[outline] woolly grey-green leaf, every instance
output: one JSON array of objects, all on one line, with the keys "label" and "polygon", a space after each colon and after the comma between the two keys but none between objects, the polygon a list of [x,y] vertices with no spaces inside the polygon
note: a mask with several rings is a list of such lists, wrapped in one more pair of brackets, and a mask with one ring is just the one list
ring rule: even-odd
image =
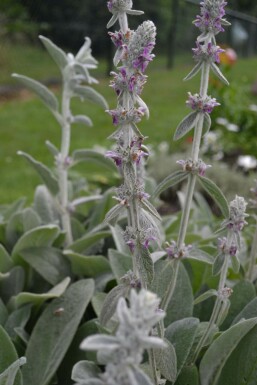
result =
[{"label": "woolly grey-green leaf", "polygon": [[256,345],[257,337],[257,326],[255,326],[239,343],[235,350],[231,354],[228,359],[222,371],[218,381],[216,385],[255,385],[257,377],[257,343]]},{"label": "woolly grey-green leaf", "polygon": [[66,277],[65,279],[52,288],[52,289],[45,293],[38,293],[24,292],[22,291],[15,296],[11,299],[10,303],[13,307],[17,308],[26,304],[30,303],[34,305],[39,306],[44,302],[51,299],[59,297],[64,293],[68,286],[70,282],[70,278]]},{"label": "woolly grey-green leaf", "polygon": [[126,211],[126,209],[125,205],[123,205],[119,203],[120,204],[118,204],[114,206],[107,212],[105,217],[104,222],[109,224],[114,225],[119,218],[120,215],[122,215],[122,213]]},{"label": "woolly grey-green leaf", "polygon": [[183,80],[185,81],[189,80],[195,76],[200,70],[202,66],[202,62],[199,61],[190,72]]},{"label": "woolly grey-green leaf", "polygon": [[181,262],[179,270],[178,276],[173,296],[168,306],[166,313],[167,313],[164,322],[166,326],[177,320],[189,317],[191,317],[193,312],[193,299],[194,301],[191,283],[186,270]]},{"label": "woolly grey-green leaf", "polygon": [[80,98],[88,100],[99,105],[105,109],[108,109],[108,105],[103,96],[92,88],[88,86],[75,86],[73,89],[73,91],[74,95],[80,97]]},{"label": "woolly grey-green leaf", "polygon": [[84,124],[91,127],[93,126],[93,124],[92,120],[88,117],[84,115],[77,115],[72,117],[72,123],[75,124]]},{"label": "woolly grey-green leaf", "polygon": [[[198,385],[200,384],[199,380],[199,376],[197,367],[195,365],[192,365],[188,366],[184,366],[174,385]],[[167,385],[172,385],[168,383],[167,383]]]},{"label": "woolly grey-green leaf", "polygon": [[228,81],[222,73],[217,65],[213,62],[211,64],[211,68],[213,72],[221,81],[227,85],[229,85],[229,82]]},{"label": "woolly grey-green leaf", "polygon": [[235,318],[248,303],[256,297],[256,291],[254,285],[250,281],[246,280],[241,280],[233,286],[233,291],[229,299],[231,304],[228,315],[222,326],[222,329],[227,329],[232,323]]},{"label": "woolly grey-green leaf", "polygon": [[49,224],[49,225],[40,226],[25,233],[21,237],[18,241],[13,249],[12,253],[12,257],[16,262],[20,257],[20,252],[27,249],[41,247],[50,247],[60,233],[60,229],[58,226]]},{"label": "woolly grey-green leaf", "polygon": [[43,102],[54,114],[58,114],[59,104],[57,99],[53,93],[45,86],[39,82],[31,78],[22,75],[16,74],[11,75],[24,85],[30,90],[36,93]]},{"label": "woolly grey-green leaf", "polygon": [[224,195],[218,186],[208,178],[202,176],[198,176],[198,180],[200,184],[204,189],[211,197],[219,207],[223,215],[227,218],[229,215],[229,208],[228,203]]},{"label": "woolly grey-green leaf", "polygon": [[80,150],[75,150],[72,155],[72,157],[74,164],[78,163],[79,162],[85,162],[94,163],[104,167],[108,169],[113,172],[117,173],[117,168],[113,162],[108,158],[107,158],[102,154],[99,152],[93,150],[83,149],[78,149]]},{"label": "woolly grey-green leaf", "polygon": [[209,131],[211,127],[211,118],[209,114],[208,113],[204,113],[203,127],[203,131],[204,135],[208,134]]},{"label": "woolly grey-green leaf", "polygon": [[160,371],[163,376],[163,377],[172,382],[176,381],[177,373],[177,358],[175,349],[171,342],[167,339],[164,339],[165,343],[167,346],[162,349],[153,352],[156,358],[156,363],[157,367]]},{"label": "woolly grey-green leaf", "polygon": [[114,249],[109,249],[108,252],[108,259],[109,259],[112,270],[117,281],[119,281],[128,271],[132,269],[132,260],[131,255],[126,254],[118,251]]},{"label": "woolly grey-green leaf", "polygon": [[235,273],[238,273],[240,269],[240,263],[239,259],[237,255],[232,255],[231,258],[231,262],[232,268]]},{"label": "woolly grey-green leaf", "polygon": [[201,385],[217,385],[222,371],[228,360],[230,356],[233,352],[239,345],[240,341],[257,325],[257,318],[253,318],[248,320],[243,321],[233,326],[224,332],[212,343],[207,351],[204,356],[200,364],[200,373]]},{"label": "woolly grey-green leaf", "polygon": [[11,297],[15,296],[21,291],[24,289],[25,281],[25,272],[22,266],[14,266],[7,274],[6,276],[2,277],[0,272],[0,288],[1,296],[2,300],[6,303],[9,301]]},{"label": "woolly grey-green leaf", "polygon": [[222,253],[217,253],[219,254],[215,257],[212,268],[212,274],[215,276],[219,274],[221,270],[225,260],[224,254]]},{"label": "woolly grey-green leaf", "polygon": [[114,226],[110,226],[110,228],[114,242],[115,242],[116,250],[124,254],[129,254],[129,248],[127,244],[125,242],[123,236],[123,231],[121,227],[117,224]]},{"label": "woolly grey-green leaf", "polygon": [[62,50],[49,39],[41,35],[39,37],[42,42],[49,53],[55,62],[62,71],[65,68],[68,63],[67,56],[63,50]]},{"label": "woolly grey-green leaf", "polygon": [[[8,369],[11,365],[18,360],[18,356],[14,346],[10,338],[5,330],[0,326],[0,339],[1,343],[0,356],[0,385],[22,385],[23,383],[21,373],[19,369],[20,365],[16,366],[16,362],[15,366],[18,371],[15,381],[14,382],[14,378],[10,378],[14,373],[15,371],[13,367],[9,370]],[[24,363],[23,359],[20,363]]]},{"label": "woolly grey-green leaf", "polygon": [[73,366],[71,378],[74,382],[75,381],[83,383],[84,381],[93,377],[97,377],[101,372],[101,371],[95,362],[83,360],[85,361],[80,361]]},{"label": "woolly grey-green leaf", "polygon": [[[12,385],[17,383],[17,381],[15,381],[16,376],[21,366],[25,364],[26,363],[26,359],[25,357],[21,357],[14,362],[2,373],[0,373],[0,385]],[[22,384],[22,379],[20,383]]]},{"label": "woolly grey-green leaf", "polygon": [[72,243],[73,244],[69,245],[69,249],[78,253],[83,253],[90,247],[96,244],[101,240],[105,238],[110,236],[110,231],[102,231],[98,232],[94,232],[88,233],[86,235]]},{"label": "woolly grey-green leaf", "polygon": [[[80,280],[70,286],[62,296],[52,301],[46,308],[38,320],[33,330],[26,350],[27,364],[23,372],[24,384],[48,385],[51,379],[54,375],[70,345],[87,306],[93,295],[94,289],[94,284],[93,280]],[[58,311],[62,308],[62,312]]]},{"label": "woolly grey-green leaf", "polygon": [[75,275],[95,278],[100,275],[111,272],[110,264],[107,258],[101,255],[89,256],[78,253],[71,250],[64,250],[64,254],[70,262],[72,271]]},{"label": "woolly grey-green leaf", "polygon": [[144,282],[148,285],[152,282],[154,275],[154,267],[150,252],[147,248],[141,245],[137,245],[136,247],[135,256],[137,266],[140,276]]},{"label": "woolly grey-green leaf", "polygon": [[154,192],[153,196],[156,197],[162,192],[167,189],[181,182],[187,178],[189,174],[187,172],[181,171],[176,171],[167,177],[159,184]]},{"label": "woolly grey-green leaf", "polygon": [[170,282],[173,278],[173,272],[174,272],[171,261],[158,260],[154,265],[154,278],[150,288],[153,292],[157,294],[160,298],[164,297]]},{"label": "woolly grey-green leaf", "polygon": [[40,275],[48,282],[52,285],[56,285],[57,284],[66,277],[70,275],[71,273],[69,264],[66,259],[65,259],[61,250],[53,247],[43,247],[36,247],[26,248],[20,251],[19,255]]},{"label": "woolly grey-green leaf", "polygon": [[161,221],[161,218],[158,212],[155,208],[151,203],[151,202],[146,199],[142,199],[141,202],[142,207],[149,213],[158,220]]},{"label": "woolly grey-green leaf", "polygon": [[7,272],[12,268],[13,264],[12,260],[10,256],[7,251],[1,243],[0,245],[0,271],[3,273]]},{"label": "woolly grey-green leaf", "polygon": [[189,114],[181,121],[177,127],[173,138],[175,141],[182,138],[185,135],[195,126],[198,118],[198,114],[200,114],[196,111],[194,112],[192,112]]},{"label": "woolly grey-green leaf", "polygon": [[43,225],[44,224],[57,223],[59,222],[59,214],[56,207],[56,204],[52,196],[49,191],[45,185],[40,185],[36,187],[34,198],[34,207],[36,211],[40,217]]},{"label": "woolly grey-green leaf", "polygon": [[50,152],[54,157],[58,155],[59,153],[59,151],[57,147],[52,143],[51,143],[48,139],[45,143],[47,147]]},{"label": "woolly grey-green leaf", "polygon": [[133,368],[133,375],[135,379],[136,382],[133,384],[130,385],[139,385],[137,384],[144,385],[152,385],[152,382],[145,372],[139,368]]},{"label": "woolly grey-green leaf", "polygon": [[58,181],[49,168],[47,167],[42,163],[34,159],[33,157],[26,153],[21,151],[18,151],[18,155],[20,155],[24,157],[31,164],[38,174],[51,193],[55,196],[59,191]]},{"label": "woolly grey-green leaf", "polygon": [[180,373],[187,359],[193,344],[196,334],[197,328],[199,324],[199,319],[191,317],[190,318],[186,318],[176,321],[168,326],[165,332],[165,336],[172,344],[175,350],[177,359],[177,375]]},{"label": "woolly grey-green leaf", "polygon": [[213,263],[213,259],[211,255],[204,251],[199,249],[194,249],[190,251],[188,257],[186,258],[197,260],[201,262],[203,262],[212,265]]},{"label": "woolly grey-green leaf", "polygon": [[209,298],[213,296],[216,296],[216,298],[218,294],[217,290],[213,289],[210,289],[208,290],[199,296],[194,300],[194,303],[195,305],[204,301]]},{"label": "woolly grey-green leaf", "polygon": [[26,202],[26,198],[20,198],[14,202],[2,213],[3,217],[3,220],[7,222],[14,213],[15,213],[23,208]]},{"label": "woolly grey-green leaf", "polygon": [[233,325],[239,322],[243,319],[248,319],[252,318],[257,317],[257,296],[250,301],[234,319],[232,323],[232,325]]},{"label": "woolly grey-green leaf", "polygon": [[106,326],[108,322],[115,313],[118,302],[121,297],[125,297],[129,294],[130,287],[122,284],[115,286],[107,295],[104,300],[99,319],[100,323],[102,326]]},{"label": "woolly grey-green leaf", "polygon": [[4,327],[8,334],[13,340],[16,336],[15,328],[19,327],[23,329],[26,325],[30,317],[31,313],[31,304],[28,304],[24,306],[11,312],[6,321]]},{"label": "woolly grey-green leaf", "polygon": [[4,303],[0,297],[0,325],[4,325],[8,317],[8,311]]}]

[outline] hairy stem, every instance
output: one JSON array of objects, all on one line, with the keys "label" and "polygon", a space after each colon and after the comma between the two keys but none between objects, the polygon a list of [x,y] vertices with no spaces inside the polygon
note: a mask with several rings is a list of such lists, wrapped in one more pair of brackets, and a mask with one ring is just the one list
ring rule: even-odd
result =
[{"label": "hairy stem", "polygon": [[62,132],[61,149],[60,158],[58,164],[58,179],[60,194],[61,215],[62,227],[66,234],[66,244],[72,243],[72,233],[71,229],[70,216],[68,210],[68,202],[69,204],[68,195],[68,180],[67,159],[69,154],[70,144],[70,124],[69,120],[70,116],[70,94],[68,90],[66,85],[64,84],[63,96],[62,101],[62,113],[63,119]]},{"label": "hairy stem", "polygon": [[[188,181],[184,207],[183,208],[181,221],[179,230],[177,246],[179,250],[184,245],[185,240],[193,197],[196,180],[196,175],[190,174]],[[194,136],[192,148],[192,160],[197,163],[198,160],[200,147],[203,127],[203,116],[201,115],[197,122],[194,132]],[[163,299],[161,304],[163,310],[166,310],[173,295],[177,280],[180,261],[175,259],[173,266],[174,268],[174,272],[167,291]],[[203,98],[207,95],[210,67],[209,63],[204,63],[202,68],[201,79],[200,93]]]},{"label": "hairy stem", "polygon": [[156,363],[155,357],[153,349],[150,349],[148,353],[149,358],[149,362],[152,372],[153,379],[154,383],[154,385],[159,385],[159,381],[157,372]]},{"label": "hairy stem", "polygon": [[[194,354],[193,361],[194,363],[196,361],[201,350],[204,345],[208,339],[211,333],[214,326],[217,322],[221,314],[222,308],[223,310],[222,304],[223,300],[221,295],[222,291],[225,287],[227,275],[230,256],[229,254],[225,254],[225,259],[221,270],[218,288],[218,295],[216,299],[215,303],[210,320],[205,332],[199,342],[197,346]],[[233,237],[231,231],[229,231],[227,239],[227,248],[229,249],[232,244]]]}]

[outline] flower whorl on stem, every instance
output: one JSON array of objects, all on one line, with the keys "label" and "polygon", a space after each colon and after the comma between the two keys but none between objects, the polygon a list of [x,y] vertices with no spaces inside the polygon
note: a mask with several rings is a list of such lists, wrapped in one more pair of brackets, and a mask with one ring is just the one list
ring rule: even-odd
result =
[{"label": "flower whorl on stem", "polygon": [[[113,78],[110,84],[117,96],[117,108],[107,111],[111,116],[116,130],[110,137],[116,141],[116,148],[112,151],[108,151],[106,156],[114,160],[123,178],[122,191],[126,191],[125,196],[115,198],[120,202],[113,211],[119,215],[119,208],[126,207],[128,216],[128,225],[124,233],[125,239],[133,255],[134,273],[147,276],[149,272],[142,271],[142,258],[148,258],[150,269],[153,269],[151,256],[148,250],[150,240],[156,240],[159,235],[156,219],[160,216],[148,200],[149,195],[144,192],[144,181],[142,177],[144,164],[143,159],[148,156],[148,152],[143,144],[144,138],[137,126],[144,115],[148,117],[149,113],[147,105],[140,97],[147,77],[144,73],[149,63],[154,57],[152,51],[155,45],[156,28],[153,22],[145,21],[134,31],[129,29],[127,23],[127,14],[139,15],[143,12],[132,10],[132,0],[112,0],[107,3],[108,9],[113,15],[107,27],[113,25],[118,19],[120,26],[120,31],[108,33],[117,50],[114,57],[114,64],[117,68],[116,72],[112,72]],[[143,287],[148,283],[143,279]],[[153,270],[150,275],[152,278]]]}]

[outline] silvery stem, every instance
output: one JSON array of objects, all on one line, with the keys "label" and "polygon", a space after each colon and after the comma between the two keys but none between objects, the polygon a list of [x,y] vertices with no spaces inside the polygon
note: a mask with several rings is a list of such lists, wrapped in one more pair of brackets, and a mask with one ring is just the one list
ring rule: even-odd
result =
[{"label": "silvery stem", "polygon": [[[181,249],[185,241],[186,234],[187,230],[192,203],[194,191],[196,180],[196,175],[190,174],[188,181],[184,207],[183,208],[177,243],[178,249]],[[192,158],[193,162],[197,162],[198,160],[202,134],[203,126],[203,117],[202,113],[197,122],[194,132],[194,137],[192,147]],[[179,260],[175,260],[173,265],[174,269],[173,275],[166,295],[162,300],[161,307],[165,312],[173,295],[176,284],[178,273],[180,261]],[[210,67],[209,63],[205,62],[202,67],[201,79],[200,94],[203,98],[207,95]]]},{"label": "silvery stem", "polygon": [[[205,343],[208,339],[213,328],[219,318],[221,310],[222,310],[222,298],[220,294],[225,287],[230,257],[229,253],[225,253],[225,258],[220,275],[220,277],[218,289],[218,295],[216,299],[210,320],[206,330],[199,342],[197,346],[194,354],[193,361],[194,363],[196,361],[201,350]],[[233,235],[231,231],[228,232],[227,243],[227,249],[231,249],[230,248],[233,242]]]},{"label": "silvery stem", "polygon": [[63,96],[62,101],[62,113],[63,119],[62,132],[61,149],[60,158],[58,164],[58,177],[61,211],[61,220],[63,229],[66,234],[66,243],[69,244],[73,241],[71,228],[70,217],[68,210],[68,174],[66,162],[69,154],[70,144],[70,124],[69,120],[70,116],[70,93],[68,89],[66,84],[64,84]]},{"label": "silvery stem", "polygon": [[125,33],[128,31],[128,23],[127,16],[126,12],[122,12],[121,14],[120,12],[119,18],[119,22],[122,33],[126,34]]}]

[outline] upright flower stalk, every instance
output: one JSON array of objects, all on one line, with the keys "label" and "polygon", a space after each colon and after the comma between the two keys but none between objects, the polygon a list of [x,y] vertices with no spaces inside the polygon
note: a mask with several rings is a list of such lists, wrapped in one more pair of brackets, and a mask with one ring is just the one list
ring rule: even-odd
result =
[{"label": "upright flower stalk", "polygon": [[[255,280],[256,274],[256,269],[257,251],[257,221],[255,226],[255,230],[252,245],[250,255],[248,267],[246,273],[246,277],[251,281]],[[256,210],[257,206],[257,180],[255,180],[255,186],[249,190],[253,193],[253,197],[249,202],[252,209]],[[255,220],[256,222],[257,220],[257,218],[255,214],[253,216]]]},{"label": "upright flower stalk", "polygon": [[219,326],[225,319],[229,309],[230,303],[229,298],[232,293],[232,289],[226,286],[226,280],[229,266],[232,266],[233,270],[237,273],[240,267],[240,263],[237,255],[240,248],[240,234],[246,223],[245,219],[248,215],[246,212],[246,203],[243,197],[236,196],[234,200],[230,202],[229,209],[229,216],[223,223],[222,228],[227,230],[227,237],[219,238],[218,241],[218,254],[213,263],[213,275],[221,274],[220,275],[218,290],[210,290],[197,298],[195,303],[198,303],[212,295],[216,296],[216,300],[209,323],[197,346],[194,354],[193,361],[195,362],[202,348],[208,339],[215,325]]},{"label": "upright flower stalk", "polygon": [[106,153],[107,157],[113,159],[123,178],[123,183],[117,190],[117,196],[118,204],[106,215],[106,221],[110,222],[117,219],[123,211],[127,211],[128,224],[124,232],[124,238],[131,251],[133,260],[133,272],[140,277],[142,287],[146,288],[153,276],[153,264],[149,250],[149,242],[158,239],[158,228],[155,221],[160,219],[158,213],[148,200],[149,196],[144,190],[144,181],[142,177],[142,170],[144,159],[148,156],[148,152],[143,143],[145,138],[138,129],[137,125],[143,117],[149,115],[148,107],[140,96],[147,78],[144,73],[149,63],[154,57],[152,51],[155,45],[156,28],[151,21],[145,21],[134,31],[130,30],[128,26],[127,14],[138,15],[144,13],[132,9],[132,0],[112,0],[107,2],[108,9],[113,15],[107,26],[110,27],[118,20],[121,30],[109,34],[117,50],[114,57],[114,63],[117,68],[117,72],[112,72],[113,78],[110,85],[116,93],[118,102],[116,109],[107,111],[111,116],[116,130],[110,137],[116,141],[116,148]]},{"label": "upright flower stalk", "polygon": [[[66,65],[62,68],[63,86],[62,96],[61,115],[60,123],[62,131],[60,152],[56,157],[56,163],[58,176],[59,192],[59,198],[61,209],[61,220],[63,229],[66,234],[66,243],[68,244],[72,243],[73,238],[72,233],[69,208],[68,183],[68,169],[72,162],[70,154],[71,124],[76,121],[71,112],[70,106],[71,100],[75,95],[83,97],[83,95],[79,95],[80,87],[82,82],[93,83],[97,82],[89,73],[89,69],[96,68],[97,61],[92,57],[90,48],[91,42],[89,38],[87,38],[84,44],[75,57],[70,52],[66,57]],[[43,38],[43,43],[47,46],[46,39]],[[87,119],[87,124],[92,124],[90,120]]]},{"label": "upright flower stalk", "polygon": [[59,210],[61,226],[65,233],[66,246],[72,242],[73,238],[70,217],[72,205],[69,202],[69,194],[68,169],[73,165],[79,162],[75,152],[70,156],[70,149],[71,127],[72,123],[82,123],[91,126],[92,122],[90,118],[84,115],[73,116],[70,106],[71,98],[78,97],[82,100],[89,100],[100,105],[105,109],[109,106],[100,94],[90,87],[84,84],[98,83],[90,74],[88,70],[96,68],[97,62],[91,55],[91,40],[87,37],[83,45],[75,56],[70,53],[67,54],[46,37],[39,36],[46,49],[60,69],[62,76],[62,82],[63,86],[61,108],[58,100],[54,94],[38,81],[22,75],[13,74],[14,77],[32,91],[36,93],[55,118],[61,127],[61,141],[60,150],[47,140],[46,144],[51,153],[54,157],[56,166],[56,176],[44,165],[26,153],[18,152],[19,154],[24,156],[33,166],[37,171],[48,189],[55,199],[55,204],[58,202],[57,206]]},{"label": "upright flower stalk", "polygon": [[[219,53],[223,51],[216,44],[216,35],[220,32],[224,32],[223,25],[230,25],[223,17],[225,14],[224,8],[227,3],[222,0],[204,0],[201,4],[200,16],[199,14],[194,22],[195,26],[199,28],[201,33],[198,37],[196,43],[196,48],[193,49],[193,56],[196,62],[195,66],[185,79],[186,80],[190,79],[200,71],[201,73],[201,81],[199,94],[193,94],[189,93],[189,97],[186,103],[193,111],[183,119],[177,128],[174,137],[175,140],[180,139],[194,127],[194,135],[191,154],[191,159],[182,162],[190,167],[183,170],[189,172],[187,189],[185,199],[179,231],[177,245],[178,250],[182,250],[184,246],[195,185],[198,176],[203,176],[207,167],[199,158],[199,153],[202,136],[204,131],[208,132],[211,125],[211,121],[210,114],[215,106],[219,105],[215,99],[208,95],[208,90],[209,76],[211,69],[226,85],[228,83],[216,64],[219,63]],[[162,300],[161,307],[166,310],[174,292],[176,284],[180,260],[175,258],[174,263],[174,273],[167,293]]]}]

